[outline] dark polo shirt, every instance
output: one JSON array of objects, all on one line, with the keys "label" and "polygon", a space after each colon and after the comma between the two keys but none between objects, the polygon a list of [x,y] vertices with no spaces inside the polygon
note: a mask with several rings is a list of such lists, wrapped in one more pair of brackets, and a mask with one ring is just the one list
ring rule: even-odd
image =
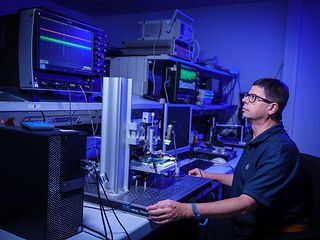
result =
[{"label": "dark polo shirt", "polygon": [[284,129],[282,123],[279,123],[262,133],[252,140],[252,132],[247,138],[247,143],[235,171],[231,191],[231,197],[237,197],[243,194],[249,195],[257,201],[258,205],[253,211],[248,214],[234,217],[235,223],[252,226],[254,228],[262,228],[276,226],[293,224],[298,222],[302,218],[303,212],[302,178],[299,166],[300,165],[299,152],[295,144],[290,138]]}]

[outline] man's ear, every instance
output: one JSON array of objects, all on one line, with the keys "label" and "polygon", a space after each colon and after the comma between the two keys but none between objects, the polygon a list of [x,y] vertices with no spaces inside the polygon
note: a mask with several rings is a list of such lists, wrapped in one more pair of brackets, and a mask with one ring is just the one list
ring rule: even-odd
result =
[{"label": "man's ear", "polygon": [[272,102],[274,103],[269,104],[268,111],[270,115],[274,115],[278,110],[279,108],[278,103]]}]

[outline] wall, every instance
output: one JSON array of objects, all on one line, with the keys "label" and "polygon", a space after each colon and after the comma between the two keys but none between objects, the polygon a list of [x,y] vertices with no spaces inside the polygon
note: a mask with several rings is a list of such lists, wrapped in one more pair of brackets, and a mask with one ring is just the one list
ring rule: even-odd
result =
[{"label": "wall", "polygon": [[112,16],[100,17],[96,18],[95,25],[105,30],[106,32],[110,37],[111,46],[116,47],[121,47],[122,45],[122,41],[129,40],[135,40],[138,38],[139,34],[139,26],[138,21],[142,20],[141,14],[132,14],[128,15],[116,15]]},{"label": "wall", "polygon": [[53,3],[45,0],[27,0],[29,1],[23,0],[1,0],[0,3],[0,16],[3,15],[16,13],[18,9],[25,8],[40,7],[44,7],[48,8],[52,10],[73,18],[91,24],[93,24],[94,20],[95,19],[91,17],[73,10]]},{"label": "wall", "polygon": [[291,107],[286,117],[291,121],[290,131],[301,152],[308,153],[320,157],[320,146],[319,142],[320,130],[319,122],[320,117],[319,96],[320,83],[318,75],[319,74],[320,40],[320,18],[319,16],[320,2],[316,0],[294,0],[289,2],[289,13],[292,17],[288,19],[288,35],[286,43],[286,65],[288,66],[285,70],[285,75],[295,89],[294,93],[291,97]]},{"label": "wall", "polygon": [[[200,59],[209,59],[217,56],[222,66],[227,67],[233,66],[240,69],[242,90],[247,91],[253,81],[261,77],[271,77],[275,76],[283,60],[286,23],[286,14],[287,8],[286,1],[264,1],[252,3],[222,5],[204,8],[183,9],[184,12],[195,19],[195,33],[194,37],[198,40],[201,50],[200,55]],[[133,40],[140,36],[138,21],[145,19],[161,19],[165,18],[169,19],[173,13],[173,11],[152,12],[129,15],[115,16],[98,18],[96,24],[103,28],[110,34],[112,45],[121,46],[121,41],[126,40]]]},{"label": "wall", "polygon": [[192,14],[195,19],[196,37],[199,41],[201,48],[201,58],[207,59],[217,55],[221,65],[226,67],[230,66],[234,66],[240,69],[242,90],[247,91],[253,81],[261,77],[270,77],[275,76],[283,60],[283,53],[285,37],[286,17],[286,6],[285,1],[261,1],[261,2],[242,4],[234,4],[216,7],[200,9],[195,9]]}]

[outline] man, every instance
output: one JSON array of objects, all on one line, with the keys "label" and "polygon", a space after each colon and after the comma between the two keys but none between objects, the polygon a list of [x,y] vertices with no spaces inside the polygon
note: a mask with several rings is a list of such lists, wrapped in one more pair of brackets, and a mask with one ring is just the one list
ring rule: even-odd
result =
[{"label": "man", "polygon": [[291,230],[298,226],[303,226],[297,224],[303,217],[303,205],[301,189],[302,182],[299,167],[299,151],[284,129],[282,123],[282,112],[287,103],[289,95],[287,86],[279,80],[266,78],[257,80],[242,100],[243,104],[242,113],[250,121],[252,129],[242,155],[233,174],[213,174],[197,169],[190,170],[189,174],[198,177],[209,178],[231,187],[231,194],[230,198],[214,202],[191,204],[167,200],[161,201],[147,208],[150,217],[154,222],[162,224],[185,218],[209,218],[206,235],[201,238],[216,239],[261,239],[269,234],[290,230],[290,226],[294,225]]}]

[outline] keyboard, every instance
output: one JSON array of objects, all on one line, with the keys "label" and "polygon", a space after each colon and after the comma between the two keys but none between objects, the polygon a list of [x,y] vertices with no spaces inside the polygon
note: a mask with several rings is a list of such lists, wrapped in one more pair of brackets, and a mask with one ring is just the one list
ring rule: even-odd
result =
[{"label": "keyboard", "polygon": [[50,124],[46,122],[22,122],[21,125],[25,128],[31,130],[37,131],[41,130],[45,131],[46,130],[52,130],[54,129],[54,125]]}]

